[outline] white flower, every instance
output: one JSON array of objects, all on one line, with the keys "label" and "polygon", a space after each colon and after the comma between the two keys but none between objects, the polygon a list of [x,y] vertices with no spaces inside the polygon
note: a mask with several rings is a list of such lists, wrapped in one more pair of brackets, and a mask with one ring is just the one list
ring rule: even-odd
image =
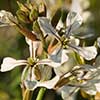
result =
[{"label": "white flower", "polygon": [[1,26],[0,24],[1,28],[2,26],[6,26],[11,25],[11,26],[15,24],[11,22],[10,19],[16,21],[17,21],[15,17],[9,12],[4,10],[1,10],[0,13],[0,20]]},{"label": "white flower", "polygon": [[[7,58],[4,58],[3,63],[1,65],[1,70],[2,72],[9,71],[13,69],[18,66],[25,65],[29,64],[28,63],[27,60],[17,60],[13,58],[9,57],[5,57]],[[31,40],[27,39],[26,40],[27,44],[28,42],[30,53],[30,57],[31,57],[35,56],[35,52],[38,46],[39,41],[38,43],[38,41],[32,42]],[[33,48],[34,48],[34,49],[33,50]]]},{"label": "white flower", "polygon": [[[79,14],[74,12],[70,12],[67,17],[66,23],[67,27],[66,32],[64,35],[65,35],[65,41],[68,37],[69,42],[68,40],[68,43],[64,44],[64,46],[67,45],[70,47],[73,47],[71,48],[75,51],[81,56],[87,60],[91,60],[95,58],[97,54],[97,50],[95,46],[85,47],[81,47],[77,46],[79,45],[79,40],[75,38],[72,37],[71,34],[78,29],[82,23],[82,19],[80,15]],[[56,39],[61,42],[61,38],[60,37],[57,33],[56,31],[52,26],[50,22],[47,18],[43,17],[40,17],[38,20],[38,22],[42,31],[46,34],[50,35],[50,34],[54,36],[55,36]],[[60,57],[56,58],[56,61],[58,58]],[[53,61],[55,59],[54,57]]]},{"label": "white flower", "polygon": [[[79,40],[71,37],[71,33],[73,33],[73,31],[77,30],[82,23],[82,19],[80,15],[79,14],[74,12],[70,12],[67,17],[66,24],[68,28],[66,30],[66,36],[70,37],[69,40],[69,44],[71,45],[75,45],[73,47],[76,52],[78,53],[87,60],[91,60],[95,58],[97,54],[97,51],[95,46],[85,47],[78,47],[79,43]],[[38,20],[39,24],[41,29],[44,33],[53,35],[58,39],[56,40],[60,40],[60,38],[57,34],[57,33],[50,23],[50,21],[44,17],[41,18],[41,16]],[[76,48],[75,46],[76,44]]]},{"label": "white flower", "polygon": [[[37,48],[39,47],[39,44],[40,42],[37,41],[32,41],[26,38],[26,41],[28,43],[29,46],[29,51],[30,51],[30,58],[28,60],[16,60],[17,59],[11,58],[11,57],[6,57],[6,58],[4,58],[3,63],[2,62],[1,69],[0,70],[1,72],[6,72],[6,71],[9,71],[15,68],[15,67],[17,67],[17,66],[22,66],[23,65],[26,66],[23,71],[23,69],[22,76],[21,76],[21,80],[23,85],[24,84],[26,86],[27,89],[34,90],[35,88],[37,88],[37,87],[46,87],[46,88],[51,89],[51,88],[54,88],[55,84],[57,83],[60,77],[59,76],[57,76],[50,80],[49,79],[51,78],[51,75],[52,75],[52,68],[51,67],[53,66],[54,67],[53,63],[52,66],[51,66],[51,62],[48,62],[48,59],[43,59],[43,60],[40,60],[36,58],[36,50],[37,50]],[[48,65],[48,66],[44,66],[44,65]],[[51,66],[51,67],[48,67],[48,66]],[[32,64],[34,64],[32,65]],[[32,67],[32,66],[34,66]],[[65,55],[64,55],[65,56]],[[49,60],[50,61],[50,60]],[[49,80],[49,81],[48,80]]]},{"label": "white flower", "polygon": [[[69,82],[67,81],[66,82],[58,91],[61,93],[63,99],[66,100],[66,99],[71,100],[75,100],[76,92],[80,89],[86,92],[87,94],[92,95],[96,95],[97,92],[100,92],[100,74],[99,74],[100,72],[99,65],[97,69],[96,67],[89,65],[84,65],[80,66],[77,66],[72,69],[72,73],[74,73],[72,75],[71,72],[70,73],[70,75],[64,79],[62,80],[64,81],[59,80],[62,82],[61,84],[66,81],[63,80],[66,80],[71,76],[74,78],[71,78]],[[75,78],[72,76],[73,75],[75,75]],[[84,82],[79,82],[81,81],[82,81]],[[79,78],[79,81],[78,80]]]}]

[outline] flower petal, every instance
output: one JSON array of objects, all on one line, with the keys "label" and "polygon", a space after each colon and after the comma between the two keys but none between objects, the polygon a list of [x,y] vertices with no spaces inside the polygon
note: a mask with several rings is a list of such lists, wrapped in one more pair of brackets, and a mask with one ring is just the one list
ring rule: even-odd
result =
[{"label": "flower petal", "polygon": [[71,9],[70,10],[75,12],[82,13],[82,8],[80,4],[80,1],[74,0],[73,0],[71,5]]},{"label": "flower petal", "polygon": [[46,59],[40,60],[37,64],[37,65],[42,64],[50,66],[54,68],[59,67],[60,66],[68,60],[68,56],[65,54],[69,52],[66,50],[60,50],[59,53],[57,48],[51,55],[50,54],[48,59]]},{"label": "flower petal", "polygon": [[50,22],[47,18],[43,17],[39,17],[38,20],[38,22],[42,31],[46,34],[53,34],[53,35],[57,32],[55,30],[50,23]]},{"label": "flower petal", "polygon": [[30,81],[26,80],[25,83],[26,88],[28,88],[28,89],[33,91],[35,89],[38,87],[44,87],[48,89],[53,89],[56,84],[59,80],[60,77],[59,76],[55,76],[54,78],[48,81],[39,82],[37,81]]},{"label": "flower petal", "polygon": [[100,83],[96,83],[95,85],[98,92],[100,92]]},{"label": "flower petal", "polygon": [[56,63],[59,63],[60,65],[66,62],[68,59],[67,53],[69,53],[69,50],[60,49],[59,47],[55,49],[52,53],[52,54],[49,55],[49,58]]},{"label": "flower petal", "polygon": [[57,75],[61,76],[70,71],[73,67],[77,65],[77,62],[75,58],[74,57],[73,53],[71,51],[68,55],[68,60],[63,63],[58,67],[54,68],[54,70],[56,74]]},{"label": "flower petal", "polygon": [[57,63],[49,59],[44,59],[39,61],[38,60],[37,65],[46,65],[50,66],[54,68],[60,66],[62,64],[58,63]]},{"label": "flower petal", "polygon": [[56,31],[53,27],[48,19],[44,17],[39,17],[38,20],[39,25],[41,30],[46,34],[55,36],[57,40],[59,37]]},{"label": "flower petal", "polygon": [[26,60],[17,60],[13,58],[9,57],[5,57],[7,58],[4,58],[3,63],[1,65],[1,70],[0,71],[3,72],[9,71],[13,69],[18,66],[25,65],[27,64]]},{"label": "flower petal", "polygon": [[96,88],[93,83],[89,83],[85,84],[83,88],[80,89],[84,90],[87,94],[94,95],[95,95],[97,91],[96,92]]},{"label": "flower petal", "polygon": [[62,64],[68,61],[69,57],[68,59],[67,53],[70,52],[66,50],[62,50],[61,60],[61,64]]},{"label": "flower petal", "polygon": [[79,28],[82,23],[82,18],[79,14],[79,13],[74,12],[70,12],[67,17],[67,21],[66,19],[67,22],[66,22],[68,29],[66,30],[66,34],[69,34],[69,32],[72,32]]},{"label": "flower petal", "polygon": [[63,88],[62,86],[61,92],[62,98],[65,100],[75,100],[76,94],[76,92],[80,89],[78,89],[75,87],[64,86]]},{"label": "flower petal", "polygon": [[22,82],[27,78],[28,78],[29,71],[29,67],[26,66],[23,70],[22,73],[21,78],[21,82]]},{"label": "flower petal", "polygon": [[[85,65],[80,65],[79,68],[81,68],[73,72],[76,73],[77,79],[82,80],[82,79],[85,80],[89,80],[93,78],[95,74],[95,73],[97,70],[95,67],[87,64],[83,64]],[[75,70],[75,69],[74,68],[74,70]]]},{"label": "flower petal", "polygon": [[59,76],[55,76],[53,79],[46,81],[42,82],[38,82],[37,87],[46,87],[48,89],[53,89],[59,80],[61,78]]},{"label": "flower petal", "polygon": [[80,40],[72,36],[70,36],[70,39],[69,43],[76,46],[79,46]]},{"label": "flower petal", "polygon": [[97,54],[97,50],[95,46],[92,46],[88,47],[73,47],[77,49],[75,51],[80,55],[87,60],[91,60],[95,58]]},{"label": "flower petal", "polygon": [[40,41],[33,41],[29,39],[26,37],[26,43],[29,45],[30,57],[34,57],[35,58],[36,54],[35,56],[36,52],[36,49],[39,47]]},{"label": "flower petal", "polygon": [[98,37],[97,40],[97,44],[100,49],[100,37]]},{"label": "flower petal", "polygon": [[25,80],[24,83],[25,87],[30,90],[34,90],[37,88],[36,84],[37,86],[37,81],[36,80],[32,81],[28,80]]},{"label": "flower petal", "polygon": [[[1,23],[0,27],[3,26],[9,26],[10,25],[11,26],[15,24],[10,21],[11,18],[12,20],[16,21],[16,20],[10,12],[3,10],[1,10],[0,13],[0,23]],[[10,19],[9,19],[9,18],[10,18]]]}]

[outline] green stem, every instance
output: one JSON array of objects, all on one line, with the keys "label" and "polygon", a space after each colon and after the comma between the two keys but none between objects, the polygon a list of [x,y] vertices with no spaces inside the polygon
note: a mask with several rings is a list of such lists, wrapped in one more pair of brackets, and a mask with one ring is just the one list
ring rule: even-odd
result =
[{"label": "green stem", "polygon": [[46,90],[46,88],[41,88],[39,91],[38,95],[37,96],[36,100],[42,100]]}]

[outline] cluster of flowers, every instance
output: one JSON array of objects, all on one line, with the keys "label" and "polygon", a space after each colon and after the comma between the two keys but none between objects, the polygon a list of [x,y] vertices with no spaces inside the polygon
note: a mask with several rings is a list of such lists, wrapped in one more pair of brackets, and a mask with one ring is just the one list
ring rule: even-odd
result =
[{"label": "cluster of flowers", "polygon": [[[29,46],[30,57],[26,60],[17,60],[13,58],[9,57],[4,58],[0,71],[3,72],[9,71],[15,68],[15,67],[24,65],[25,67],[23,70],[21,78],[21,87],[31,91],[33,91],[38,87],[44,87],[48,89],[60,90],[62,97],[64,100],[68,99],[68,96],[73,93],[79,90],[80,89],[86,92],[87,94],[94,95],[98,92],[100,92],[100,56],[97,56],[97,48],[95,47],[100,47],[100,38],[97,39],[96,44],[98,45],[94,46],[80,46],[80,39],[76,37],[76,31],[80,26],[82,23],[82,19],[80,15],[78,13],[74,12],[69,12],[66,19],[66,28],[64,27],[59,28],[58,30],[52,26],[51,22],[47,17],[43,16],[36,18],[37,22],[39,26],[39,30],[44,34],[42,34],[45,41],[44,43],[41,39],[32,40],[32,39],[31,35],[38,36],[36,35],[40,33],[36,33],[33,29],[30,34],[26,34],[25,38],[27,43]],[[0,12],[0,21],[1,25],[5,26],[6,25],[16,25],[22,29],[15,20],[18,20],[9,12],[7,12],[3,10],[1,11]],[[85,61],[86,60],[88,61],[94,59],[93,65],[86,64]],[[51,73],[53,69],[54,73]],[[54,77],[52,77],[52,74],[54,74]],[[42,53],[39,52],[41,51]],[[71,98],[73,97],[72,95]]]}]

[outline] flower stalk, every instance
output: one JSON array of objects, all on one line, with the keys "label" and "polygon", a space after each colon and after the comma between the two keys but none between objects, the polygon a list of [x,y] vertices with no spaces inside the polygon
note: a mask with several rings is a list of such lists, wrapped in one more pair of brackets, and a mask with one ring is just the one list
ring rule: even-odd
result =
[{"label": "flower stalk", "polygon": [[44,94],[45,96],[46,88],[40,88],[39,92],[37,96],[36,100],[43,100]]}]

